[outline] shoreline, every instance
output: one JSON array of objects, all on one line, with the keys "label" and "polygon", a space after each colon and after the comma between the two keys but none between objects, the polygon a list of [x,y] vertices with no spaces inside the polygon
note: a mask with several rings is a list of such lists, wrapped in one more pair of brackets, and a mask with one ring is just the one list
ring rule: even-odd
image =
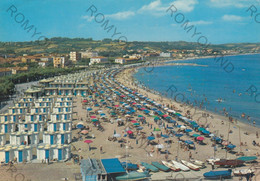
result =
[{"label": "shoreline", "polygon": [[[207,121],[200,120],[201,116],[199,117],[196,113],[193,117],[192,115],[192,119],[204,125],[208,124],[210,131],[214,134],[223,136],[223,139],[227,140],[232,141],[233,144],[237,145],[238,152],[245,152],[245,155],[259,154],[259,148],[252,145],[252,140],[256,140],[257,144],[260,141],[259,138],[256,138],[256,132],[260,132],[260,128],[249,125],[238,120],[237,123],[231,123],[228,119],[228,117],[206,110],[198,109],[197,107],[198,115],[207,114],[209,115]],[[137,67],[133,68],[126,69],[119,73],[116,78],[119,82],[128,87],[139,92],[141,94],[145,95],[150,98],[154,100],[159,102],[164,105],[173,105],[175,110],[180,110],[180,112],[184,117],[187,110],[192,110],[188,107],[183,107],[181,103],[178,103],[169,98],[164,96],[160,92],[157,96],[152,90],[147,87],[145,89],[140,87],[135,83],[135,79],[133,75],[137,69],[141,67]],[[241,142],[246,145],[246,147],[242,146],[240,147]],[[231,129],[233,133],[228,133]],[[221,123],[224,121],[224,124]],[[240,139],[239,137],[240,134]]]}]

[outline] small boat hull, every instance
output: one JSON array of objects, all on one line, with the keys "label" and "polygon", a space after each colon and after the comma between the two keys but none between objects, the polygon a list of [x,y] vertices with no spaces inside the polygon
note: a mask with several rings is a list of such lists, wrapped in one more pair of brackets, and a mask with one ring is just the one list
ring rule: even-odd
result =
[{"label": "small boat hull", "polygon": [[152,162],[152,165],[156,167],[160,170],[166,172],[167,172],[171,169],[170,168],[165,166],[166,165],[161,164],[158,162]]},{"label": "small boat hull", "polygon": [[231,173],[232,173],[231,169],[227,170],[219,171],[212,171],[204,173],[203,176],[208,179],[216,179],[229,178],[231,177]]},{"label": "small boat hull", "polygon": [[177,172],[181,170],[182,169],[178,168],[172,164],[168,162],[164,161],[161,162],[165,165],[165,166],[169,168],[175,172]]},{"label": "small boat hull", "polygon": [[129,180],[134,181],[141,180],[149,178],[151,176],[146,172],[141,172],[143,173],[132,171],[134,172],[130,172],[126,174],[121,176],[117,176],[116,179],[118,181],[122,181],[126,180],[131,181]]},{"label": "small boat hull", "polygon": [[244,176],[248,174],[254,174],[255,170],[253,169],[241,169],[239,170],[234,170],[233,172],[235,176]]},{"label": "small boat hull", "polygon": [[186,166],[192,170],[197,171],[201,170],[200,169],[199,167],[189,162],[182,160],[180,161]]},{"label": "small boat hull", "polygon": [[242,156],[244,157],[240,157],[236,159],[239,160],[247,162],[252,162],[257,160],[257,157],[255,156]]},{"label": "small boat hull", "polygon": [[158,168],[150,164],[143,162],[140,163],[146,168],[146,169],[151,171],[152,172],[157,172],[160,170]]},{"label": "small boat hull", "polygon": [[179,168],[183,171],[189,171],[190,169],[186,166],[176,161],[172,160],[172,162],[174,165],[175,166],[178,168]]},{"label": "small boat hull", "polygon": [[224,166],[230,166],[234,167],[243,165],[244,163],[244,161],[240,160],[228,160],[222,159],[224,160],[217,161],[214,163],[215,165]]}]

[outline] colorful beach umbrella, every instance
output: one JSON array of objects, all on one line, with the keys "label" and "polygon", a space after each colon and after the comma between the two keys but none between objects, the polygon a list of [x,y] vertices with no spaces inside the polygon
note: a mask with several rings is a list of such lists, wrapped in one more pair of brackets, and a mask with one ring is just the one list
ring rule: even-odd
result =
[{"label": "colorful beach umbrella", "polygon": [[94,142],[91,140],[85,140],[84,143],[89,143],[87,144]]},{"label": "colorful beach umbrella", "polygon": [[194,144],[194,142],[190,140],[186,140],[185,143],[188,144]]},{"label": "colorful beach umbrella", "polygon": [[95,119],[90,120],[93,122],[97,122],[99,120]]},{"label": "colorful beach umbrella", "polygon": [[194,138],[201,136],[198,134],[193,134],[192,137],[196,137]]},{"label": "colorful beach umbrella", "polygon": [[84,125],[80,124],[79,124],[75,127],[79,129],[85,128],[84,127]]},{"label": "colorful beach umbrella", "polygon": [[148,136],[147,139],[148,140],[150,141],[155,139],[156,138],[152,136]]},{"label": "colorful beach umbrella", "polygon": [[192,129],[186,129],[185,132],[189,133],[193,131]]},{"label": "colorful beach umbrella", "polygon": [[135,120],[130,121],[133,123],[137,123],[137,121]]},{"label": "colorful beach umbrella", "polygon": [[139,123],[134,123],[133,125],[137,126],[141,124]]},{"label": "colorful beach umbrella", "polygon": [[90,118],[96,118],[96,116],[90,116]]},{"label": "colorful beach umbrella", "polygon": [[88,134],[88,131],[87,130],[83,130],[79,133],[86,134]]},{"label": "colorful beach umbrella", "polygon": [[206,138],[200,136],[196,138],[197,140],[202,141]]},{"label": "colorful beach umbrella", "polygon": [[129,130],[126,132],[129,134],[133,134],[133,131]]},{"label": "colorful beach umbrella", "polygon": [[122,136],[119,134],[115,134],[112,136],[117,138]]},{"label": "colorful beach umbrella", "polygon": [[184,135],[182,134],[175,134],[176,137],[182,137]]},{"label": "colorful beach umbrella", "polygon": [[153,132],[154,131],[161,131],[161,129],[159,128],[154,128]]}]

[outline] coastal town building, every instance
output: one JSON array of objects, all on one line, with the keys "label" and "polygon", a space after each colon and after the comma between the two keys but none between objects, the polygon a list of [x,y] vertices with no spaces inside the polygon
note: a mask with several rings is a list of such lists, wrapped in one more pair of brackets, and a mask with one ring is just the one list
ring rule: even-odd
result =
[{"label": "coastal town building", "polygon": [[98,57],[98,52],[96,51],[81,51],[83,52],[79,52],[81,53],[81,57],[83,58],[87,58]]},{"label": "coastal town building", "polygon": [[12,70],[8,68],[0,68],[0,77],[5,76],[7,76],[12,74]]},{"label": "coastal town building", "polygon": [[26,66],[27,67],[11,67],[12,73],[12,74],[16,74],[26,72],[30,69]]},{"label": "coastal town building", "polygon": [[66,59],[65,57],[53,57],[53,66],[56,68],[64,68],[65,67],[65,63]]},{"label": "coastal town building", "polygon": [[121,57],[115,59],[115,63],[124,64],[126,62],[125,58],[119,58]]},{"label": "coastal town building", "polygon": [[90,62],[89,65],[97,64],[104,63],[108,63],[108,58],[106,57],[100,56],[98,57],[94,57],[90,58]]},{"label": "coastal town building", "polygon": [[169,58],[172,57],[172,54],[167,52],[161,52],[160,54],[160,58],[161,57]]},{"label": "coastal town building", "polygon": [[74,63],[75,63],[80,60],[81,60],[81,53],[75,51],[71,51],[73,52],[70,52],[70,60]]}]

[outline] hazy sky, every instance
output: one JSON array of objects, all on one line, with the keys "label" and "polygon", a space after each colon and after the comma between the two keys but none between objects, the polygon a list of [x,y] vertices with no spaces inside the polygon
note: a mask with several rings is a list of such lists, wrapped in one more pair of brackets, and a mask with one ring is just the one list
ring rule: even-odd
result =
[{"label": "hazy sky", "polygon": [[[259,0],[177,0],[173,1],[165,0],[0,0],[0,6],[1,10],[0,15],[1,28],[0,29],[0,41],[33,41],[42,36],[50,38],[53,37],[69,37],[73,38],[78,37],[87,38],[91,37],[97,40],[108,38],[117,39],[121,36],[126,36],[128,41],[177,41],[181,40],[193,42],[197,42],[200,35],[205,37],[200,39],[201,43],[207,40],[208,43],[217,43],[260,42],[260,13],[255,19],[255,15],[260,12],[260,5]],[[188,32],[184,28],[183,23],[187,20],[195,26]],[[108,33],[101,25],[109,19],[108,26],[115,25]],[[251,4],[258,8],[251,18],[250,10],[247,12]],[[33,28],[24,29],[27,19],[28,21],[27,27],[33,24]],[[116,27],[117,34],[112,38]],[[173,4],[172,10],[166,10]],[[93,15],[91,10],[87,11],[92,5]],[[197,35],[193,36],[196,27]],[[34,32],[39,33],[33,37]]]}]

